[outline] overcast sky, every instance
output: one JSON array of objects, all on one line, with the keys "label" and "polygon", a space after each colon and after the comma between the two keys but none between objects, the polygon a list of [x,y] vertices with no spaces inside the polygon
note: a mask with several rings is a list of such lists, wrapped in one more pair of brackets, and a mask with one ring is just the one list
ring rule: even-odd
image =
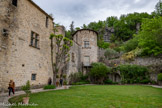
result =
[{"label": "overcast sky", "polygon": [[58,23],[65,26],[68,29],[72,21],[74,21],[74,23],[75,27],[79,27],[83,25],[83,24],[87,24],[94,21],[103,20],[110,16],[118,16],[118,17],[122,14],[124,14],[136,12],[146,12],[150,13],[153,12],[156,4],[159,0],[32,0],[37,4],[44,10],[48,13],[52,13],[54,17],[54,22]]}]

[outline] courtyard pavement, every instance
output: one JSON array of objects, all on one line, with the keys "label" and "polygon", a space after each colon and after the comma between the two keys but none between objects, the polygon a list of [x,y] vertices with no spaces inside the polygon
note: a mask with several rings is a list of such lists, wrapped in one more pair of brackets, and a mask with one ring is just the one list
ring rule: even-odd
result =
[{"label": "courtyard pavement", "polygon": [[162,86],[154,85],[150,85],[153,87],[158,88],[162,88]]},{"label": "courtyard pavement", "polygon": [[[1,93],[0,96],[0,108],[8,108],[9,105],[10,107],[10,102],[9,104],[8,100],[13,97],[16,96],[18,96],[26,93],[23,92],[25,91],[16,91],[14,96],[13,96],[11,92],[11,96],[9,98],[8,93]],[[31,93],[35,93],[49,91],[53,91],[58,90],[69,89],[70,86],[66,86],[66,87],[65,89],[65,86],[61,86],[63,87],[57,87],[56,89],[46,90],[42,89],[44,88],[37,89],[33,89],[32,88]]]}]

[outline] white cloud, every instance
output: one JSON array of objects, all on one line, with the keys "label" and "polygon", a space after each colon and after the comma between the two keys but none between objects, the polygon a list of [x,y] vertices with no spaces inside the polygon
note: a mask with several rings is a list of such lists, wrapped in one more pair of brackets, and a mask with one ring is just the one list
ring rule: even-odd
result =
[{"label": "white cloud", "polygon": [[68,28],[71,22],[74,21],[75,23],[75,27],[82,26],[83,24],[87,24],[94,21],[103,20],[110,16],[118,16],[118,17],[122,14],[124,14],[136,12],[146,12],[150,13],[154,11],[154,8],[156,4],[159,0],[34,0],[38,5],[48,13],[52,13],[54,15],[55,21],[55,22],[63,25]]},{"label": "white cloud", "polygon": [[137,3],[141,1],[139,0],[135,0],[134,4],[135,3]]}]

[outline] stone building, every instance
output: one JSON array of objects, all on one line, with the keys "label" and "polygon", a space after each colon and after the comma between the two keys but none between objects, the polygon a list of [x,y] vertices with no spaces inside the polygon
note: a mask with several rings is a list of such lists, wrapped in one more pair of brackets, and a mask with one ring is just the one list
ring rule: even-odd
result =
[{"label": "stone building", "polygon": [[69,63],[67,67],[67,76],[68,76],[72,73],[79,72],[79,71],[84,73],[88,72],[89,68],[90,68],[92,63],[94,62],[98,62],[98,54],[97,37],[98,33],[95,31],[88,29],[83,29],[76,31],[73,35],[73,46],[71,48],[70,55],[71,55]]},{"label": "stone building", "polygon": [[38,6],[31,0],[0,0],[0,91],[8,88],[8,83],[11,79],[15,81],[16,87],[17,87],[21,86],[25,84],[27,80],[29,80],[33,86],[39,86],[47,84],[48,78],[52,76],[53,76],[51,64],[50,47],[50,42],[49,37],[52,32],[53,34],[53,18],[50,16]]}]

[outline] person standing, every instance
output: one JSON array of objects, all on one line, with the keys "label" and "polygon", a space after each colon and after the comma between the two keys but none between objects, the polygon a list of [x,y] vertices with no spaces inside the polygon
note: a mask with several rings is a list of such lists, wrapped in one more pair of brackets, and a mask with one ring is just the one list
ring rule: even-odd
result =
[{"label": "person standing", "polygon": [[63,82],[63,80],[61,76],[60,81],[60,85],[62,88]]},{"label": "person standing", "polygon": [[10,80],[8,90],[9,88],[9,97],[11,93],[12,92],[14,96],[15,92],[15,82],[12,80]]}]

